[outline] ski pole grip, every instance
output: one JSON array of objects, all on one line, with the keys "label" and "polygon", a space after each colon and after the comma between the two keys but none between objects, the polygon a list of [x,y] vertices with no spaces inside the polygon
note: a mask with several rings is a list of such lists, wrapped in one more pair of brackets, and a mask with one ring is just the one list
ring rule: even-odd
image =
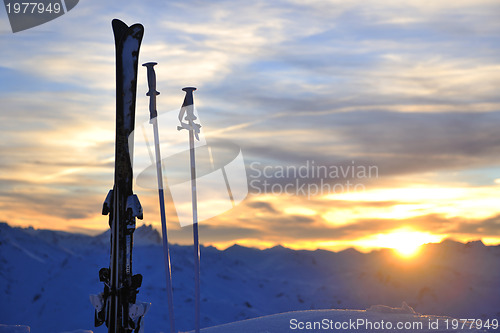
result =
[{"label": "ski pole grip", "polygon": [[186,87],[181,90],[184,91],[186,93],[184,101],[182,107],[184,107],[195,104],[194,103],[193,94],[193,92],[198,89],[194,87]]},{"label": "ski pole grip", "polygon": [[151,120],[157,116],[156,103],[156,96],[160,94],[156,89],[156,76],[154,68],[154,66],[158,64],[155,62],[149,62],[142,65],[147,68],[147,72],[148,86],[149,90],[146,95],[150,97],[150,120]]}]

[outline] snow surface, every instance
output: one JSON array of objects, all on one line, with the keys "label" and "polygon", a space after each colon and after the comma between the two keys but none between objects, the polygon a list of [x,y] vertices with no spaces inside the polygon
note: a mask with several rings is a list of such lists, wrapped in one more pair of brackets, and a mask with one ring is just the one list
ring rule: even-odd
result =
[{"label": "snow surface", "polygon": [[[407,310],[411,308],[417,313],[464,318],[498,319],[500,315],[500,247],[485,246],[480,242],[465,244],[449,241],[425,246],[418,257],[410,260],[401,259],[388,250],[363,254],[351,249],[337,253],[325,251],[295,251],[281,247],[263,250],[234,246],[222,251],[209,247],[201,247],[202,267],[202,327],[212,327],[205,332],[228,331],[227,325],[254,325],[255,321],[245,319],[274,315],[258,319],[261,326],[256,332],[297,332],[301,330],[290,330],[286,318],[297,311],[324,309],[336,309],[303,312],[304,318],[355,316],[420,316]],[[103,287],[98,278],[99,268],[109,266],[109,233],[94,237],[55,231],[14,228],[0,222],[0,324],[30,326],[32,332],[52,333],[71,332],[107,332],[106,327],[93,328],[93,309],[89,301],[89,295],[101,292]],[[161,238],[156,230],[147,226],[137,228],[133,271],[144,276],[143,286],[139,290],[138,300],[153,303],[145,318],[145,331],[149,333],[165,332],[168,325],[165,282]],[[193,330],[193,264],[192,247],[171,245],[176,327],[181,331]],[[280,323],[276,330],[266,326],[271,317]],[[346,311],[338,309],[370,309],[366,311]],[[235,328],[232,332],[245,332],[242,327]]]},{"label": "snow surface", "polygon": [[[452,329],[449,317],[425,316],[399,312],[402,308],[392,308],[394,312],[388,312],[345,310],[320,310],[296,311],[261,317],[212,327],[200,330],[204,333],[279,333],[302,332],[355,332],[360,333],[379,332],[383,333],[406,332],[434,333],[447,332],[487,332],[487,330],[478,330],[468,323],[464,329]],[[408,329],[394,329],[399,325],[407,325]],[[445,323],[448,318],[448,327]],[[339,325],[336,329],[335,325]]]},{"label": "snow surface", "polygon": [[20,325],[6,325],[0,324],[0,333],[30,333],[30,329],[28,326]]}]

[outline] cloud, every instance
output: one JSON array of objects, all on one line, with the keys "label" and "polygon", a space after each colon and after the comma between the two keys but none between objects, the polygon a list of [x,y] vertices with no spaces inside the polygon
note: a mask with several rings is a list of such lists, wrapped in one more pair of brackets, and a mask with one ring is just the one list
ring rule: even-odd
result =
[{"label": "cloud", "polygon": [[[293,129],[295,119],[291,116],[287,125],[289,129],[281,130],[277,127],[243,145],[249,165],[249,176],[259,178],[264,168],[276,170],[280,168],[308,166],[310,170],[323,166],[329,169],[333,167],[347,167],[353,162],[359,167],[377,166],[378,177],[393,177],[406,174],[455,171],[497,164],[499,136],[495,124],[499,122],[500,112],[474,113],[465,112],[457,113],[406,113],[371,111],[356,112],[336,113],[308,119],[312,134],[294,135],[292,140],[286,133]],[[294,176],[278,178],[273,172],[267,179],[271,183],[290,183]],[[311,177],[303,182],[319,183],[319,177]],[[274,145],[269,145],[267,137],[273,137]],[[339,179],[323,179],[327,182],[337,182]],[[297,119],[296,128],[299,121],[304,119]],[[349,180],[353,177],[343,177]]]},{"label": "cloud", "polygon": [[[202,230],[212,242],[258,239],[272,242],[321,239],[350,240],[376,232],[385,232],[404,222],[416,228],[452,234],[485,236],[498,233],[495,210],[487,198],[495,196],[496,187],[477,189],[472,172],[488,169],[487,181],[498,165],[500,138],[495,124],[500,122],[498,34],[500,27],[495,15],[500,8],[497,1],[448,0],[434,3],[418,1],[302,1],[206,2],[198,1],[176,2],[154,1],[146,5],[130,1],[87,1],[59,19],[20,34],[1,33],[0,40],[5,46],[0,57],[0,129],[2,136],[0,167],[2,174],[0,200],[9,220],[40,225],[51,221],[60,228],[83,223],[93,227],[105,228],[98,218],[101,202],[112,182],[114,141],[114,52],[110,19],[118,16],[130,24],[141,21],[146,28],[139,62],[157,61],[159,112],[180,107],[183,95],[179,88],[189,85],[199,86],[195,98],[207,138],[225,138],[240,144],[251,176],[251,162],[260,162],[260,168],[300,166],[311,160],[322,166],[377,166],[379,176],[361,180],[366,189],[395,189],[388,197],[351,201],[340,198],[289,196],[271,197],[267,192],[206,223]],[[421,206],[424,200],[404,201],[402,197],[413,184],[432,184],[445,189],[468,189],[455,201],[440,201],[430,208]],[[139,66],[137,106],[137,120],[148,118],[145,70]],[[156,201],[148,191],[142,194],[146,211],[157,212]],[[270,184],[286,185],[296,178],[269,176]],[[174,228],[176,237],[188,241],[187,230]],[[321,176],[304,179],[305,184],[320,184]],[[326,179],[332,185],[340,179]],[[435,186],[425,189],[433,193]]]},{"label": "cloud", "polygon": [[472,220],[458,219],[450,227],[448,231],[451,235],[455,235],[465,237],[487,238],[491,237],[495,237],[499,238],[500,234],[500,215],[498,215],[482,220],[476,221]]},{"label": "cloud", "polygon": [[270,203],[264,202],[254,201],[246,204],[247,206],[251,208],[263,210],[268,212],[269,213],[275,213],[277,212]]},{"label": "cloud", "polygon": [[[431,233],[442,238],[449,237],[464,241],[475,239],[496,237],[500,231],[496,208],[492,205],[488,207],[488,197],[485,193],[486,189],[479,188],[469,193],[450,189],[448,195],[441,189],[416,191],[413,197],[405,197],[405,192],[394,188],[395,197],[391,200],[381,192],[372,196],[367,191],[365,199],[344,200],[348,198],[330,199],[322,197],[312,198],[306,201],[296,196],[274,196],[270,195],[250,196],[246,205],[241,205],[222,215],[208,221],[213,231],[212,236],[219,230],[226,236],[233,235],[226,240],[213,241],[208,236],[204,241],[223,247],[230,245],[230,238],[243,244],[258,246],[272,246],[272,244],[297,244],[312,249],[324,244],[336,249],[344,248],[360,240],[380,234],[386,234],[404,228],[418,232]],[[437,203],[435,198],[442,198]],[[336,213],[328,216],[329,212]]]}]

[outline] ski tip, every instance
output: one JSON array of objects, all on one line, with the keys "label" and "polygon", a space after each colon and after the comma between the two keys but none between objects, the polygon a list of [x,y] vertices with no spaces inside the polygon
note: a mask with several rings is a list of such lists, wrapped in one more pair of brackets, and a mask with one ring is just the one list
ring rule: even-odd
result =
[{"label": "ski tip", "polygon": [[144,35],[144,27],[142,24],[138,23],[132,25],[127,29],[129,29],[129,33],[136,39],[140,42],[139,43],[141,42]]},{"label": "ski tip", "polygon": [[112,20],[112,26],[113,30],[114,30],[122,32],[130,28],[134,30],[135,28],[139,28],[139,30],[144,30],[144,26],[142,24],[138,23],[132,24],[134,25],[129,26],[124,22],[121,20],[116,18]]},{"label": "ski tip", "polygon": [[115,39],[115,46],[117,49],[126,34],[135,35],[133,36],[141,42],[143,37],[144,31],[144,26],[139,23],[134,24],[129,27],[126,23],[118,19],[112,19],[112,27]]},{"label": "ski tip", "polygon": [[123,28],[121,27],[126,28],[128,27],[124,22],[119,19],[116,19],[116,18],[112,20],[112,26],[115,27],[120,28],[118,27]]},{"label": "ski tip", "polygon": [[127,29],[128,27],[124,22],[118,19],[113,19],[112,22],[112,29],[114,34],[115,40],[115,46],[117,47],[123,35]]}]

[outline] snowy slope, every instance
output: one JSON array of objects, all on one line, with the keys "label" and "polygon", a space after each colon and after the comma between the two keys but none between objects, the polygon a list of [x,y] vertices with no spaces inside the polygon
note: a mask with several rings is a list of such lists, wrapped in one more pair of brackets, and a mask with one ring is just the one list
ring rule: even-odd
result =
[{"label": "snowy slope", "polygon": [[[263,250],[234,246],[224,251],[209,247],[202,249],[202,328],[290,311],[319,309],[366,309],[375,304],[399,306],[404,300],[417,311],[424,314],[445,315],[461,318],[500,318],[500,247],[485,247],[481,242],[465,244],[447,241],[441,244],[426,245],[418,259],[403,260],[388,251],[377,251],[364,255],[352,249],[337,253],[325,251],[295,251],[281,247]],[[109,233],[94,237],[53,231],[13,228],[0,222],[0,324],[31,326],[32,332],[57,333],[81,329],[106,332],[105,327],[93,328],[93,310],[88,300],[88,294],[101,292],[103,287],[98,280],[98,271],[109,264]],[[144,281],[138,296],[139,300],[151,302],[153,306],[145,318],[148,333],[163,332],[168,323],[161,240],[156,230],[144,226],[137,229],[134,251],[134,273],[143,273]],[[186,331],[193,328],[193,259],[191,247],[174,245],[171,249],[173,267],[174,297],[178,330]]]}]

